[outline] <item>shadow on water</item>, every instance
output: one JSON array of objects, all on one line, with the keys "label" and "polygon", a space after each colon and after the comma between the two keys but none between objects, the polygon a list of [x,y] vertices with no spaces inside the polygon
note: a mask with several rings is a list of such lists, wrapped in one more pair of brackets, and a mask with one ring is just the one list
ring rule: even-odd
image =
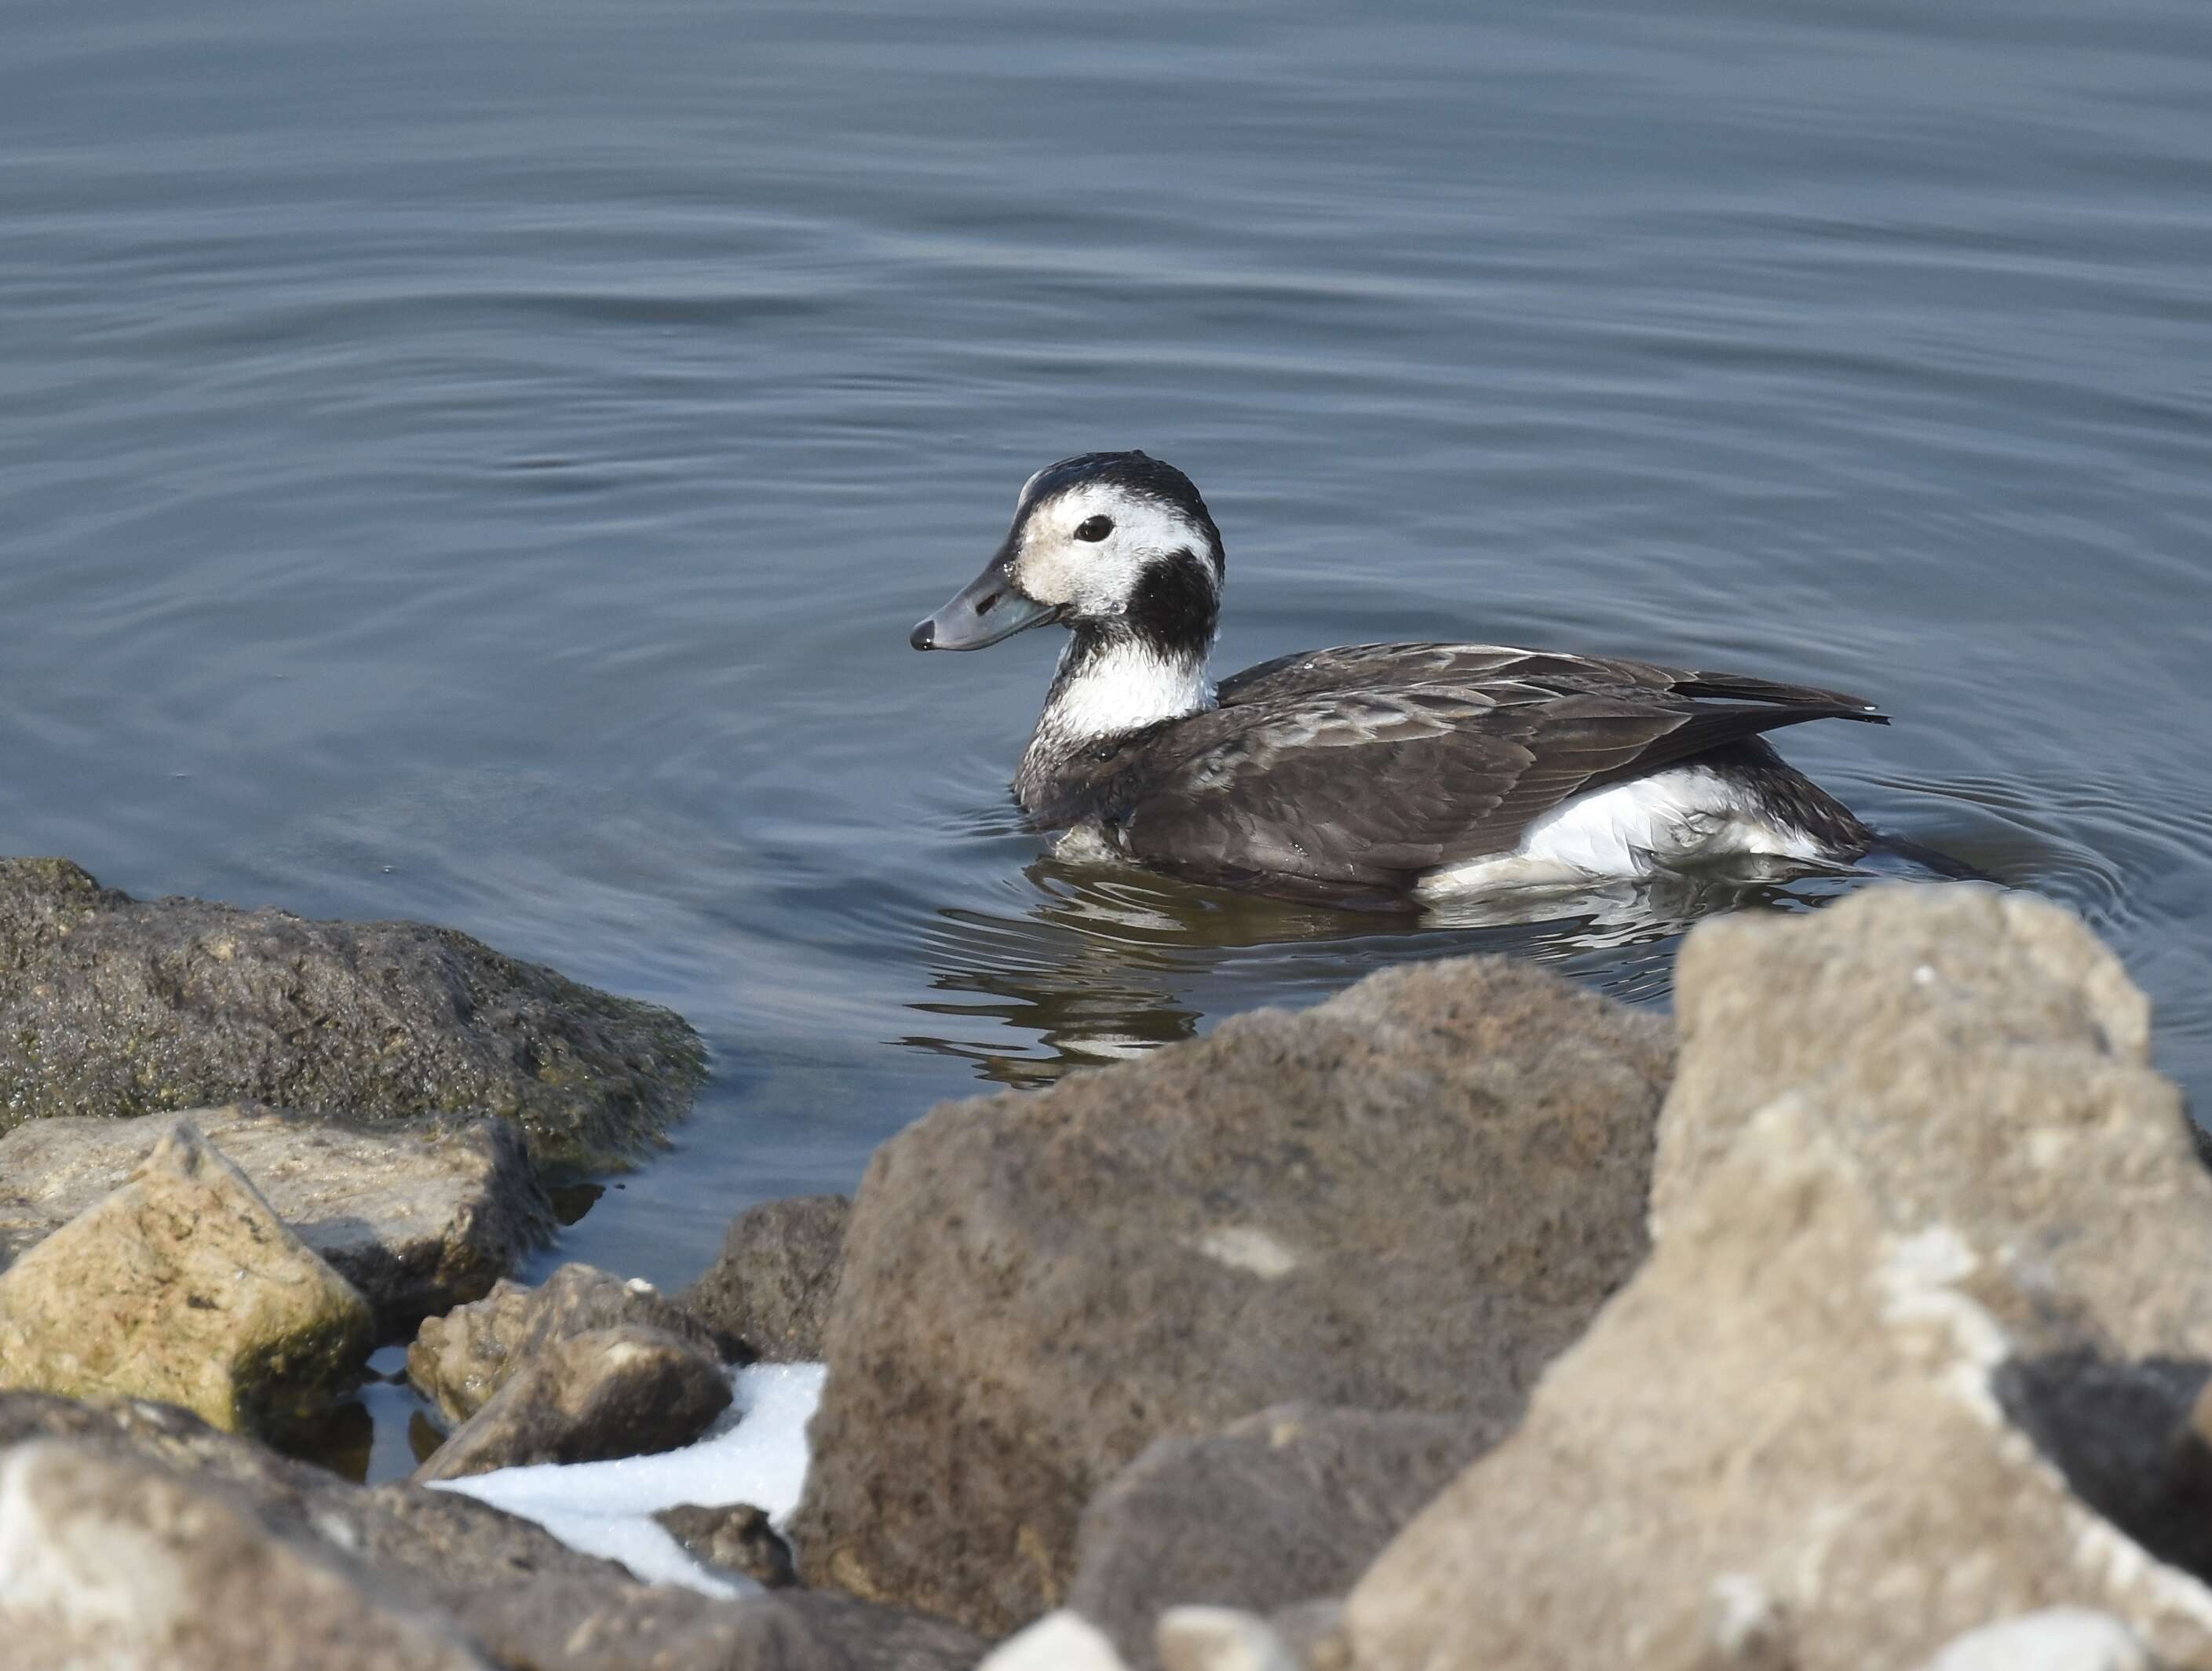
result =
[{"label": "shadow on water", "polygon": [[[1035,902],[1015,914],[945,907],[927,931],[931,996],[910,1004],[939,1024],[900,1042],[973,1062],[981,1079],[1013,1087],[1046,1085],[1073,1068],[1101,1065],[1198,1035],[1207,1018],[1237,1009],[1241,987],[1267,1001],[1312,1002],[1374,970],[1401,962],[1482,952],[1515,955],[1552,965],[1630,1001],[1663,996],[1675,945],[1695,921],[1727,910],[1814,910],[1865,879],[1926,875],[1910,861],[1878,854],[1849,875],[1738,866],[1673,873],[1583,890],[1468,899],[1402,914],[1328,908],[1199,887],[1127,867],[1071,862],[1048,854],[1024,867]],[[1034,1046],[1007,1049],[1006,1032],[1035,1037]]]}]

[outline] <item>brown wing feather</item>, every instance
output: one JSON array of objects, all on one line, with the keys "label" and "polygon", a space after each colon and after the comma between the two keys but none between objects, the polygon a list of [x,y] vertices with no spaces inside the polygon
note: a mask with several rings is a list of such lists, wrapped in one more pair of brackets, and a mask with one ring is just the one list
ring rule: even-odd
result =
[{"label": "brown wing feather", "polygon": [[1331,890],[1400,890],[1431,868],[1513,848],[1529,823],[1578,793],[1655,770],[1778,727],[1824,716],[1879,720],[1869,704],[1843,693],[1729,675],[1493,647],[1441,645],[1359,646],[1283,658],[1227,681],[1218,709],[1180,723],[1147,750],[1146,764],[1105,811],[1131,857],[1188,875]]}]

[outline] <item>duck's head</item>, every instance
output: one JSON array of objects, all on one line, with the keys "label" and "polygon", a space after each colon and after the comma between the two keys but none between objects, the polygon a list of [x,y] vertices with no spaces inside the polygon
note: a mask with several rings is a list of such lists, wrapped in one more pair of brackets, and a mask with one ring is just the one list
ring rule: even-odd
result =
[{"label": "duck's head", "polygon": [[1139,451],[1081,454],[1049,465],[1028,479],[1018,496],[1011,531],[981,575],[913,630],[909,642],[918,650],[977,650],[1030,627],[1059,622],[1083,638],[1132,640],[1164,656],[1206,658],[1218,615],[1224,558],[1219,533],[1195,487],[1180,471]]}]

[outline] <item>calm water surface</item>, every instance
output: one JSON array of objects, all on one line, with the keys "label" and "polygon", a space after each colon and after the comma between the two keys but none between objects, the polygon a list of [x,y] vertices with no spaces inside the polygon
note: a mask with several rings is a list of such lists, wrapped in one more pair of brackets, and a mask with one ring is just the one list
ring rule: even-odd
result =
[{"label": "calm water surface", "polygon": [[906,629],[976,569],[1030,469],[1071,451],[1139,445],[1187,467],[1209,495],[1231,550],[1225,668],[1314,643],[1443,635],[1596,649],[1791,677],[1879,697],[1898,724],[1792,732],[1790,752],[1874,820],[2081,909],[2158,999],[2161,1061],[2206,1097],[2212,1066],[2212,9],[2199,0],[1778,6],[1763,1],[1424,7],[732,4],[10,0],[0,63],[0,659],[7,678],[0,850],[70,854],[111,884],[334,914],[427,917],[686,1014],[714,1043],[715,1081],[673,1153],[608,1190],[563,1251],[668,1283],[689,1279],[744,1204],[855,1183],[872,1145],[937,1099],[1185,1036],[1243,1007],[1311,1000],[1392,960],[1511,947],[1629,999],[1662,1001],[1674,944],[1666,914],[1536,928],[1395,927],[1058,866],[1013,825],[1003,793],[1054,647],[1038,634],[975,658],[914,656]]}]

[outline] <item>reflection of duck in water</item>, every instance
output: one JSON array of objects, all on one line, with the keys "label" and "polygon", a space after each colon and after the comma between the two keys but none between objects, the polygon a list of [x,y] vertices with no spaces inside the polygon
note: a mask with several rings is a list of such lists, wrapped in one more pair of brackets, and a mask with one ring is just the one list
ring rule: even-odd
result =
[{"label": "reflection of duck in water", "polygon": [[1705,859],[1747,856],[1817,868],[1856,861],[1876,839],[1849,810],[1782,762],[1761,733],[1826,716],[1887,723],[1861,698],[1764,679],[1493,646],[1423,643],[1355,646],[1280,657],[1213,685],[1206,676],[1224,575],[1222,539],[1194,485],[1175,468],[1134,452],[1080,455],[1042,470],[1023,487],[1008,538],[980,577],[912,633],[917,649],[975,649],[1047,622],[1073,631],[1014,783],[1019,804],[1038,828],[1069,830],[1124,858],[1184,878],[1320,900],[1430,902],[1504,890],[1577,888]]},{"label": "reflection of duck in water", "polygon": [[1740,866],[1600,884],[1571,893],[1488,893],[1443,902],[1418,916],[1394,917],[1193,886],[1169,878],[1042,856],[1025,868],[1032,890],[1015,911],[944,907],[923,932],[933,991],[910,1006],[933,1020],[904,1044],[974,1061],[982,1079],[1020,1086],[1048,1083],[1071,1069],[1120,1059],[1197,1035],[1205,1016],[1322,998],[1365,975],[1410,958],[1500,951],[1553,964],[1628,1001],[1664,995],[1676,938],[1700,916],[1732,908],[1813,909],[1846,884],[1842,878],[1752,880]]}]

